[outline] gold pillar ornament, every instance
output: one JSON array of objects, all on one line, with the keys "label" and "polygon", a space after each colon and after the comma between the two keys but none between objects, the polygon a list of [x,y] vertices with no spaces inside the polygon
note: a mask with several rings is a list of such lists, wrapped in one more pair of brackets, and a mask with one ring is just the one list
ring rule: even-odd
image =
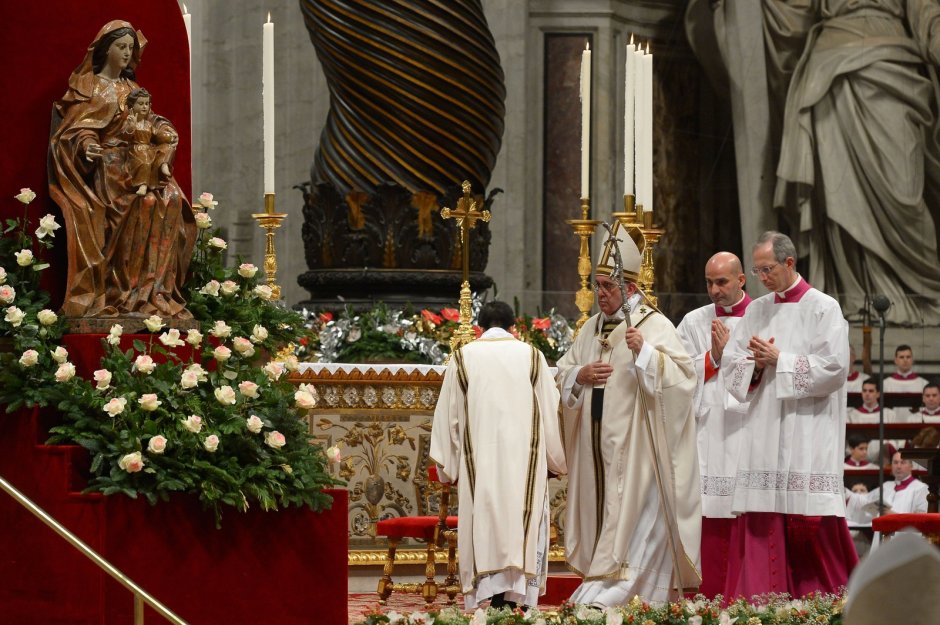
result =
[{"label": "gold pillar ornament", "polygon": [[469,280],[469,239],[470,231],[479,220],[489,222],[491,215],[488,210],[479,211],[477,202],[471,195],[471,183],[465,180],[462,184],[463,196],[457,201],[457,208],[453,209],[445,207],[440,211],[443,219],[454,218],[460,230],[460,238],[462,251],[463,281],[461,286],[459,303],[460,323],[458,328],[450,338],[451,355],[460,347],[474,340],[475,334],[471,322],[471,309],[472,301]]},{"label": "gold pillar ornament", "polygon": [[654,307],[658,305],[658,298],[654,295],[655,281],[655,271],[653,253],[655,246],[664,233],[663,229],[653,225],[653,212],[644,211],[641,204],[634,205],[634,196],[625,194],[624,199],[625,212],[613,213],[613,217],[619,220],[628,233],[638,232],[642,241],[642,246],[638,240],[637,242],[642,254],[642,260],[637,285]]},{"label": "gold pillar ornament", "polygon": [[252,214],[253,218],[258,221],[259,226],[266,231],[266,243],[263,267],[266,275],[266,284],[271,288],[273,301],[281,300],[281,288],[276,282],[277,262],[275,246],[274,231],[281,226],[281,222],[287,217],[286,213],[275,213],[275,193],[265,193],[264,198],[264,206],[265,212]]},{"label": "gold pillar ornament", "polygon": [[581,313],[576,323],[575,330],[576,337],[584,323],[588,320],[594,301],[592,290],[589,286],[590,277],[593,269],[593,265],[590,253],[590,240],[596,228],[602,222],[589,219],[590,207],[590,198],[581,198],[581,209],[582,215],[581,219],[574,219],[566,220],[580,240],[579,256],[577,268],[580,279],[580,287],[575,295],[575,303]]}]

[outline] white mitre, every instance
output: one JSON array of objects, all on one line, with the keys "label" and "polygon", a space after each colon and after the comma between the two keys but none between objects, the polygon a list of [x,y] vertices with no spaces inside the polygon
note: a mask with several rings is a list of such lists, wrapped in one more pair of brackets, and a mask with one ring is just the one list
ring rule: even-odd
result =
[{"label": "white mitre", "polygon": [[940,550],[931,544],[918,533],[911,531],[902,531],[865,557],[851,575],[847,588],[847,598],[844,610],[844,625],[883,625],[887,623],[910,625],[932,625],[938,622],[936,592],[940,585]]},{"label": "white mitre", "polygon": [[[623,276],[625,281],[636,283],[638,279],[642,260],[641,251],[644,240],[639,230],[635,228],[629,228],[625,233],[620,221],[614,221],[613,232],[615,238],[620,239],[619,248],[623,263]],[[602,247],[599,259],[595,268],[595,274],[611,277],[614,267],[614,256],[611,252],[612,242],[608,239]]]}]

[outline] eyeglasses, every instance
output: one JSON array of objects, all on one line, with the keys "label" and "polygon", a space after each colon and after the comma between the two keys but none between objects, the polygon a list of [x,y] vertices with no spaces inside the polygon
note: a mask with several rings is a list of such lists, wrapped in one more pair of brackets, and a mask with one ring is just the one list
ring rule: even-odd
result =
[{"label": "eyeglasses", "polygon": [[618,290],[618,284],[613,282],[602,284],[596,281],[592,283],[592,290],[596,293],[602,290],[607,293],[612,293]]},{"label": "eyeglasses", "polygon": [[753,267],[750,269],[750,273],[755,276],[761,275],[766,277],[772,272],[775,267],[779,265],[779,263],[774,263],[774,264],[762,267]]}]

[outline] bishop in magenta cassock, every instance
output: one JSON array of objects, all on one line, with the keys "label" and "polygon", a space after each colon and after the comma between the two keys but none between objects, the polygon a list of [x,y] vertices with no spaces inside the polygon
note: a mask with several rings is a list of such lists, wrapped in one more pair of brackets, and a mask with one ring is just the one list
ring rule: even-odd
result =
[{"label": "bishop in magenta cassock", "polygon": [[772,592],[787,592],[800,598],[811,591],[834,592],[845,583],[858,558],[845,521],[845,503],[843,495],[843,458],[846,416],[845,384],[849,358],[848,327],[837,301],[810,286],[795,270],[797,251],[789,238],[777,232],[765,232],[753,247],[753,272],[770,292],[752,302],[725,347],[721,365],[728,391],[739,401],[749,403],[731,508],[741,516],[732,534],[726,599]]},{"label": "bishop in magenta cassock", "polygon": [[723,592],[726,579],[730,536],[736,518],[732,511],[735,477],[747,406],[730,396],[725,387],[723,370],[720,366],[723,351],[732,330],[742,318],[751,299],[743,290],[746,280],[741,262],[735,254],[720,251],[707,262],[705,269],[706,288],[712,303],[687,313],[677,330],[695,366],[697,385],[693,403],[697,426],[697,445],[701,478],[702,522],[701,562],[703,579],[700,591],[710,598]]}]

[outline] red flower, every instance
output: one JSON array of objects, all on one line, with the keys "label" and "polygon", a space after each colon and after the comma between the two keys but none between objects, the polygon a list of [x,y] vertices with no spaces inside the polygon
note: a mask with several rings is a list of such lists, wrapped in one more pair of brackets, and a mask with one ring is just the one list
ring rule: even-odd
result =
[{"label": "red flower", "polygon": [[332,320],[333,320],[333,314],[330,312],[323,312],[319,314],[319,321],[324,324]]},{"label": "red flower", "polygon": [[532,328],[539,330],[548,330],[551,325],[551,319],[547,318],[533,318],[532,323]]},{"label": "red flower", "polygon": [[475,325],[474,324],[473,329],[475,333],[477,339],[478,338],[483,334],[483,330],[481,326]]},{"label": "red flower", "polygon": [[454,308],[442,308],[440,312],[444,319],[454,322],[459,322],[460,318],[460,314],[458,310]]},{"label": "red flower", "polygon": [[435,325],[441,324],[443,320],[440,316],[427,309],[421,311],[422,317],[427,321]]},{"label": "red flower", "polygon": [[299,341],[301,345],[306,346],[308,343],[308,338],[306,337],[302,337]]}]

